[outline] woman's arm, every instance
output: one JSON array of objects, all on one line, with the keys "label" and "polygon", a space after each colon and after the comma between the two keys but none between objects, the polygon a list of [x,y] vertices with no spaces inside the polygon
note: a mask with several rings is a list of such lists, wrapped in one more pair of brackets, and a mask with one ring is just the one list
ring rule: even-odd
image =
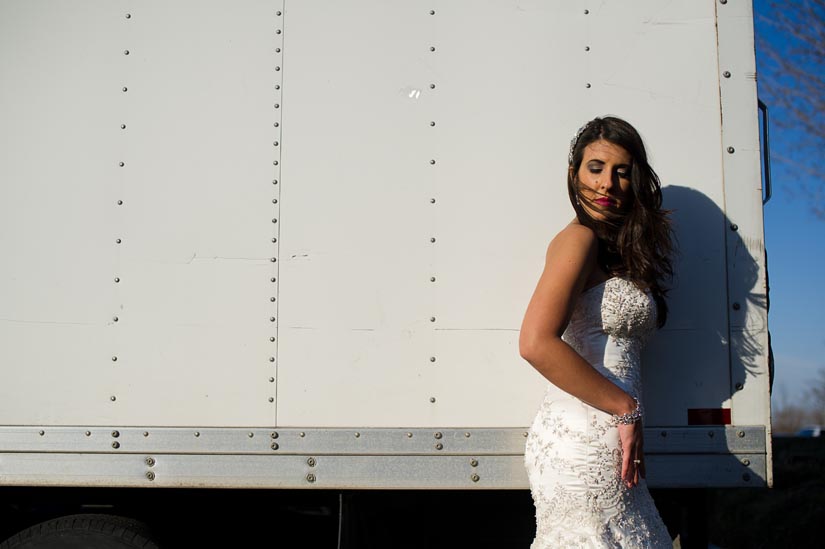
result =
[{"label": "woman's arm", "polygon": [[597,244],[596,237],[590,229],[578,224],[571,224],[559,233],[548,246],[545,267],[526,311],[520,334],[520,355],[554,385],[594,407],[614,415],[629,413],[635,409],[636,404],[633,398],[598,372],[561,338],[570,318],[575,304],[596,264]]},{"label": "woman's arm", "polygon": [[[521,355],[548,380],[561,389],[594,407],[614,415],[627,414],[636,408],[636,400],[597,371],[561,338],[571,316],[575,303],[596,267],[597,239],[589,228],[573,223],[560,232],[548,246],[545,268],[528,306],[521,329],[519,342]],[[636,485],[640,475],[644,476],[642,427],[640,421],[629,425],[618,425],[622,451],[621,477],[629,488]]]}]

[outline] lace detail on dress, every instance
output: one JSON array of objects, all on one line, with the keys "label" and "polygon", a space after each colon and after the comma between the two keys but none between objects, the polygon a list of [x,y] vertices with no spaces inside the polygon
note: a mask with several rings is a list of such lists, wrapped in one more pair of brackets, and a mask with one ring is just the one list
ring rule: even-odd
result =
[{"label": "lace detail on dress", "polygon": [[[532,549],[565,547],[624,548],[672,548],[670,538],[643,480],[636,488],[627,489],[620,479],[621,451],[617,428],[611,415],[590,406],[549,384],[547,392],[528,434],[525,451],[525,463],[536,508],[537,534]],[[563,339],[606,377],[641,400],[640,353],[645,342],[654,331],[656,324],[656,308],[651,296],[626,279],[612,278],[602,284],[587,290],[580,296]]]}]

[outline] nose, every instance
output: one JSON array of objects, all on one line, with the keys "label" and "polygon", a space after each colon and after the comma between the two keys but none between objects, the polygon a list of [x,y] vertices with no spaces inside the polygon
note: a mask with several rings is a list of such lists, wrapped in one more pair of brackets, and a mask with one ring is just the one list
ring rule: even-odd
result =
[{"label": "nose", "polygon": [[610,190],[619,184],[619,175],[613,170],[607,171],[606,169],[599,182],[600,183],[599,187],[605,191]]}]

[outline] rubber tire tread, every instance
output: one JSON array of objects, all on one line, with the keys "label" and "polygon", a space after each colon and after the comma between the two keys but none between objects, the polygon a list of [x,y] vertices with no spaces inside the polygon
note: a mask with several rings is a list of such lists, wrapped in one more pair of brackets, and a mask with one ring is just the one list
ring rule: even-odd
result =
[{"label": "rubber tire tread", "polygon": [[119,516],[102,514],[77,514],[57,518],[42,522],[26,529],[12,536],[0,544],[0,549],[59,549],[60,537],[75,533],[80,535],[84,533],[95,534],[102,534],[118,544],[111,546],[120,549],[161,549],[152,539],[147,526],[143,523],[134,519]]}]

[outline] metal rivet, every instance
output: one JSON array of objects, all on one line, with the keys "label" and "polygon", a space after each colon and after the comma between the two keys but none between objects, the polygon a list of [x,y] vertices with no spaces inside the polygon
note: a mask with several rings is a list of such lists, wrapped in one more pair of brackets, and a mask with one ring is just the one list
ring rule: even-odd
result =
[{"label": "metal rivet", "polygon": [[434,127],[436,125],[435,121],[431,121],[430,124],[431,127]]},{"label": "metal rivet", "polygon": [[586,15],[590,13],[588,9],[585,9],[584,12],[585,16]]},{"label": "metal rivet", "polygon": [[360,434],[359,432],[355,432],[354,434],[355,438],[360,438]]},{"label": "metal rivet", "polygon": [[528,432],[523,432],[523,437],[527,438],[528,436]]},{"label": "metal rivet", "polygon": [[275,322],[276,318],[275,320],[275,317],[270,317],[270,322]]},{"label": "metal rivet", "polygon": [[124,124],[122,124],[120,125],[121,129],[126,129],[126,125]]},{"label": "metal rivet", "polygon": [[279,163],[276,159],[274,162],[273,160],[273,165],[277,166],[278,164],[279,166]]},{"label": "metal rivet", "polygon": [[477,467],[478,465],[478,461],[475,459],[471,459],[470,463],[472,467]]},{"label": "metal rivet", "polygon": [[731,77],[731,73],[729,71],[725,71],[724,70],[723,75],[725,78],[729,78]]},{"label": "metal rivet", "polygon": [[144,431],[143,434],[144,437],[148,437],[149,436],[149,432],[148,431]]},{"label": "metal rivet", "polygon": [[194,432],[194,435],[197,439],[200,435],[200,433],[198,432]]},{"label": "metal rivet", "polygon": [[117,431],[113,431],[111,434],[112,437],[114,438],[118,438],[120,435],[121,434]]},{"label": "metal rivet", "polygon": [[281,16],[282,12],[281,11],[277,11],[276,14],[277,16]]},{"label": "metal rivet", "polygon": [[311,483],[314,483],[316,480],[316,478],[314,474],[310,473],[306,475],[306,480]]},{"label": "metal rivet", "polygon": [[[280,90],[281,86],[278,84],[277,83],[274,87],[275,90]],[[276,121],[275,126],[276,127],[278,127],[278,123]]]},{"label": "metal rivet", "polygon": [[429,362],[434,362],[436,361],[436,357],[432,356],[431,356],[429,360],[431,361]]},{"label": "metal rivet", "polygon": [[441,450],[443,449],[443,445],[442,443],[438,443],[434,446],[436,450]]},{"label": "metal rivet", "polygon": [[430,322],[435,322],[436,320],[436,318],[434,317],[430,317]]},{"label": "metal rivet", "polygon": [[124,50],[124,55],[128,55],[130,54],[129,50]]},{"label": "metal rivet", "polygon": [[122,200],[118,200],[117,203],[117,205],[122,205],[123,203],[123,201]]},{"label": "metal rivet", "polygon": [[589,46],[585,46],[584,50],[589,52],[590,51],[590,47]]},{"label": "metal rivet", "polygon": [[430,85],[430,89],[435,89],[436,85],[431,83]]},{"label": "metal rivet", "polygon": [[276,34],[280,35],[282,31],[280,30],[282,29],[277,29],[276,32]]},{"label": "metal rivet", "polygon": [[435,397],[430,397],[430,399],[429,399],[431,403],[435,403],[436,401]]},{"label": "metal rivet", "polygon": [[736,231],[738,230],[738,225],[736,224],[731,224],[730,226],[731,230]]},{"label": "metal rivet", "polygon": [[441,432],[437,432],[434,434],[434,438],[439,439],[441,439],[443,436]]},{"label": "metal rivet", "polygon": [[116,441],[115,441],[111,443],[112,448],[117,449],[120,447],[120,443]]},{"label": "metal rivet", "polygon": [[435,11],[434,10],[430,10],[430,15],[435,15]]},{"label": "metal rivet", "polygon": [[270,342],[274,342],[275,341],[275,337],[273,336],[274,337],[270,337],[269,340]]},{"label": "metal rivet", "polygon": [[471,477],[471,478],[473,482],[477,482],[481,479],[480,478],[478,474],[473,474]]},{"label": "metal rivet", "polygon": [[727,2],[727,0],[720,0],[721,5],[722,4],[726,4]]},{"label": "metal rivet", "polygon": [[431,237],[430,240],[431,243],[435,243],[436,241],[437,240],[433,237]]},{"label": "metal rivet", "polygon": [[300,432],[299,435],[299,437],[304,438],[305,436],[305,432]]},{"label": "metal rivet", "polygon": [[435,198],[431,198],[430,201],[431,204],[433,204],[437,201],[436,200]]},{"label": "metal rivet", "polygon": [[276,257],[275,259],[274,257],[269,260],[274,263],[275,261],[276,263]]},{"label": "metal rivet", "polygon": [[660,434],[661,437],[666,438],[667,436],[667,432],[665,431],[661,431]]},{"label": "metal rivet", "polygon": [[145,464],[150,467],[153,467],[156,463],[153,457],[147,457],[145,460]]},{"label": "metal rivet", "polygon": [[114,322],[118,322],[119,318],[116,316],[112,317],[112,318]]},{"label": "metal rivet", "polygon": [[279,146],[279,142],[278,141],[274,141],[273,144],[273,146],[277,146],[275,147]]},{"label": "metal rivet", "polygon": [[248,435],[249,438],[253,438],[254,436],[254,432],[249,432]]},{"label": "metal rivet", "polygon": [[732,305],[732,308],[735,310],[740,310],[741,306],[738,302],[734,302]]},{"label": "metal rivet", "polygon": [[278,200],[276,199],[272,199],[272,203],[275,204],[279,203],[278,202]]},{"label": "metal rivet", "polygon": [[270,377],[269,380],[270,383],[274,383],[275,379],[274,377]]},{"label": "metal rivet", "polygon": [[432,165],[433,165],[437,162],[433,159],[432,159],[428,162]]},{"label": "metal rivet", "polygon": [[275,105],[274,103],[274,108],[278,109],[279,108],[279,104],[277,102]]},{"label": "metal rivet", "polygon": [[131,18],[131,14],[127,13],[126,12],[125,17],[126,19],[130,19]]},{"label": "metal rivet", "polygon": [[120,282],[120,278],[119,277],[115,277],[114,280],[115,283],[119,283]]},{"label": "metal rivet", "polygon": [[119,244],[123,241],[119,238],[114,241],[118,244]]},{"label": "metal rivet", "polygon": [[272,243],[276,243],[277,242],[277,238],[272,238],[271,241]]},{"label": "metal rivet", "polygon": [[112,360],[113,362],[118,360],[117,356],[112,356]]},{"label": "metal rivet", "polygon": [[466,432],[464,434],[465,438],[470,438],[471,434],[472,433]]},{"label": "metal rivet", "polygon": [[269,362],[275,362],[275,358],[273,357],[269,357]]},{"label": "metal rivet", "polygon": [[85,437],[86,435],[87,437],[91,436],[91,432],[90,431],[86,431],[85,433]]},{"label": "metal rivet", "polygon": [[747,482],[748,481],[750,481],[750,477],[751,478],[749,473],[746,473],[742,475],[743,480]]},{"label": "metal rivet", "polygon": [[590,83],[586,83],[586,87],[585,85],[586,88],[591,88],[591,84]]},{"label": "metal rivet", "polygon": [[281,48],[276,48],[275,51],[276,53],[280,53],[281,52]]},{"label": "metal rivet", "polygon": [[123,87],[122,90],[123,92],[127,92],[128,90],[128,88],[127,87]]},{"label": "metal rivet", "polygon": [[274,297],[270,297],[270,302],[275,302],[276,300],[276,298]]},{"label": "metal rivet", "polygon": [[274,283],[275,281],[276,283],[276,278],[272,277],[274,278],[270,278],[270,282]]},{"label": "metal rivet", "polygon": [[735,152],[735,151],[734,147],[730,146],[727,148],[727,152],[731,154]]},{"label": "metal rivet", "polygon": [[272,223],[277,223],[277,219],[275,218],[273,218],[272,221]]},{"label": "metal rivet", "polygon": [[278,450],[279,448],[279,444],[275,442],[273,442],[272,444],[271,442],[270,448],[273,450]]},{"label": "metal rivet", "polygon": [[406,433],[407,438],[411,438],[413,437],[413,433],[409,432]]},{"label": "metal rivet", "polygon": [[307,458],[306,462],[308,466],[313,467],[315,466],[317,462],[316,462],[315,458],[311,457]]},{"label": "metal rivet", "polygon": [[117,164],[121,167],[124,167],[125,165],[125,163],[124,162],[120,162]]},{"label": "metal rivet", "polygon": [[736,390],[742,390],[744,387],[743,383],[739,382],[740,383],[736,383],[735,386]]},{"label": "metal rivet", "polygon": [[272,182],[273,185],[277,185],[278,184],[278,180],[276,179],[275,178]]},{"label": "metal rivet", "polygon": [[742,464],[745,466],[749,466],[751,462],[750,461],[749,459],[745,458],[742,459]]},{"label": "metal rivet", "polygon": [[430,280],[431,282],[435,282],[436,280],[436,278],[435,277],[431,277]]},{"label": "metal rivet", "polygon": [[110,396],[110,401],[114,401],[112,402],[116,401],[116,396]]},{"label": "metal rivet", "polygon": [[153,471],[149,471],[146,473],[146,477],[149,481],[153,481],[156,477],[155,478],[155,474]]},{"label": "metal rivet", "polygon": [[[277,128],[278,126],[279,128],[279,122],[274,122],[273,126]],[[279,89],[280,87],[281,86],[276,86],[276,89]]]},{"label": "metal rivet", "polygon": [[436,50],[437,49],[433,46],[431,46],[430,49],[431,52],[435,52]]},{"label": "metal rivet", "polygon": [[40,430],[39,433],[40,436],[44,436],[45,435],[45,431],[44,430]]},{"label": "metal rivet", "polygon": [[279,433],[274,431],[270,433],[270,438],[273,439],[278,439],[279,437]]},{"label": "metal rivet", "polygon": [[[280,66],[276,66],[275,69],[276,72],[281,70]],[[277,105],[276,108],[278,108]]]}]

